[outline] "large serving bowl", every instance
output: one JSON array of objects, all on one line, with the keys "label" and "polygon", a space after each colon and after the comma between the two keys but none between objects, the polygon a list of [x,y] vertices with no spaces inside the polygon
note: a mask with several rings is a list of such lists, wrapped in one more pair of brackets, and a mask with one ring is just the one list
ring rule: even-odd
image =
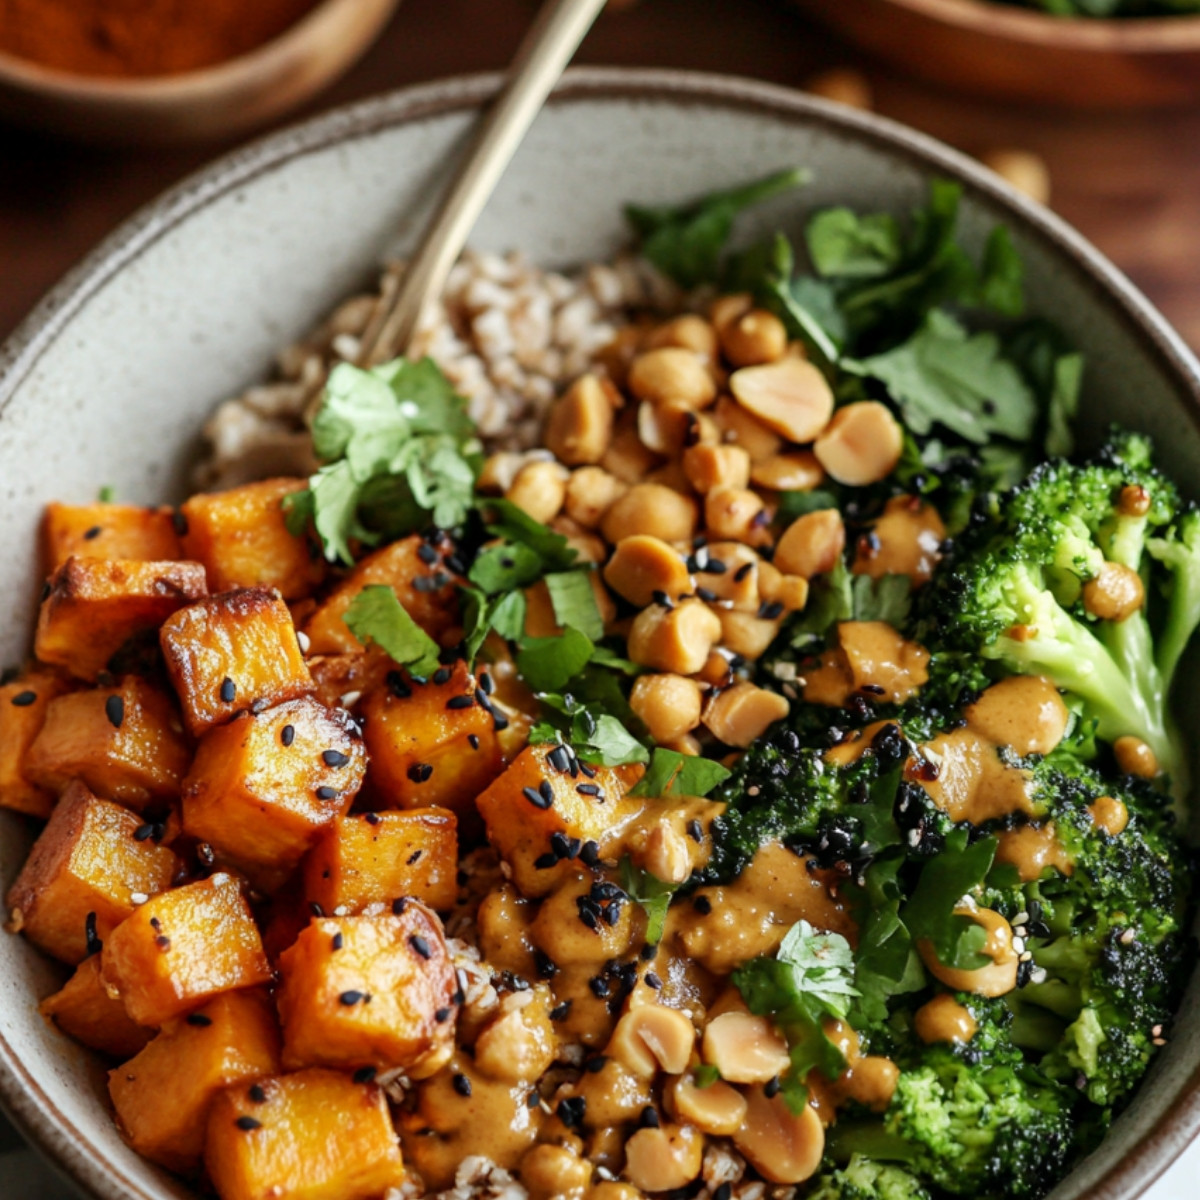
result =
[{"label": "large serving bowl", "polygon": [[796,0],[796,4],[870,52],[915,74],[959,90],[1005,100],[1083,108],[1157,107],[1193,103],[1200,98],[1200,15],[1139,18],[1066,18],[986,0]]},{"label": "large serving bowl", "polygon": [[[52,498],[84,503],[109,484],[123,501],[181,499],[202,424],[214,404],[267,373],[275,350],[307,328],[351,289],[368,281],[385,248],[410,241],[495,80],[476,78],[413,89],[329,115],[251,146],[186,182],[124,226],[40,305],[0,356],[0,608],[0,663],[25,655],[41,579],[35,549],[40,510]],[[1090,435],[1119,418],[1157,437],[1166,467],[1184,481],[1200,477],[1200,371],[1177,337],[1127,281],[1077,235],[963,157],[899,126],[792,93],[740,80],[665,72],[586,70],[570,74],[534,127],[474,234],[477,246],[501,250],[518,247],[543,264],[563,265],[609,255],[623,243],[620,204],[628,199],[667,202],[796,163],[811,167],[815,181],[802,196],[778,200],[747,222],[746,235],[797,226],[803,209],[833,202],[903,211],[919,200],[935,175],[963,181],[965,236],[977,249],[995,221],[1007,223],[1029,266],[1028,290],[1034,311],[1053,316],[1089,355],[1084,425]],[[101,1064],[44,1025],[34,1005],[58,983],[59,970],[17,937],[0,936],[0,1099],[16,1123],[69,1177],[105,1200],[157,1200],[194,1194],[123,1146],[106,1108]],[[1200,1005],[1194,988],[1169,1050],[1104,1145],[1055,1194],[1056,1200],[1128,1200],[1141,1192],[1200,1129]],[[36,830],[7,812],[0,817],[0,884],[11,884]],[[1200,705],[1181,697],[1191,741],[1200,741]]]}]

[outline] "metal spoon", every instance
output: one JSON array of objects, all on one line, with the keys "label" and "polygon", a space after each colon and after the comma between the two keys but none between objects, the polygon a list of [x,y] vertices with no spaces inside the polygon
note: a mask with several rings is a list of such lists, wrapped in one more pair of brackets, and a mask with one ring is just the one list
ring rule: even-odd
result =
[{"label": "metal spoon", "polygon": [[391,303],[383,303],[362,339],[358,365],[368,367],[396,356],[406,349],[425,309],[441,295],[447,277],[500,178],[550,92],[603,7],[606,0],[548,0],[524,38],[513,61],[505,87],[485,117],[475,141],[410,258],[403,280]]}]

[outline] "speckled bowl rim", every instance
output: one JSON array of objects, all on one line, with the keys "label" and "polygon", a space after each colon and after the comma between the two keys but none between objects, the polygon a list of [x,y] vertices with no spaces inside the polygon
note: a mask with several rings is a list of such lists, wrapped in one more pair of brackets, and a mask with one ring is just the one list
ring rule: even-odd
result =
[{"label": "speckled bowl rim", "polygon": [[[959,179],[968,193],[1003,210],[1027,235],[1059,256],[1064,266],[1099,291],[1097,298],[1130,332],[1147,355],[1186,397],[1188,418],[1200,429],[1200,364],[1158,311],[1123,274],[1080,235],[1048,210],[1022,197],[980,164],[932,139],[897,123],[783,88],[742,78],[697,72],[632,68],[574,68],[567,73],[550,101],[650,99],[700,107],[716,105],[824,127],[902,156],[928,170]],[[69,330],[73,317],[89,299],[149,247],[216,198],[289,161],[321,149],[405,123],[479,107],[499,88],[500,76],[484,73],[407,88],[330,112],[250,143],[191,176],[131,217],[61,280],[39,303],[0,350],[0,414],[48,347]],[[0,1104],[25,1137],[66,1177],[99,1200],[163,1200],[124,1175],[120,1168],[96,1157],[88,1139],[68,1123],[25,1069],[12,1045],[0,1036]],[[1200,1068],[1198,1064],[1157,1129],[1083,1195],[1080,1200],[1137,1200],[1166,1170],[1200,1129]]]}]

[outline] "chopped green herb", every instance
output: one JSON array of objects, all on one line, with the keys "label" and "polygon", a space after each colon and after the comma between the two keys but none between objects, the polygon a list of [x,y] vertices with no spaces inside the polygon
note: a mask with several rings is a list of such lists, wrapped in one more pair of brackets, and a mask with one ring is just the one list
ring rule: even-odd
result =
[{"label": "chopped green herb", "polygon": [[560,636],[524,639],[517,654],[517,666],[526,683],[536,692],[559,692],[591,659],[594,646],[591,640],[579,630],[568,628]]},{"label": "chopped green herb", "polygon": [[397,663],[408,667],[414,675],[425,678],[437,669],[439,662],[439,647],[416,623],[400,603],[393,588],[381,584],[364,587],[346,610],[343,619],[360,643],[376,643]]},{"label": "chopped green herb", "polygon": [[626,855],[620,861],[619,868],[621,887],[643,910],[647,916],[646,942],[657,946],[663,935],[666,917],[677,885],[662,881],[649,872],[635,866]]},{"label": "chopped green herb", "polygon": [[729,770],[713,760],[656,747],[652,753],[649,767],[643,777],[629,794],[635,796],[662,797],[670,794],[701,797],[705,796],[730,776]]},{"label": "chopped green herb", "polygon": [[548,573],[543,578],[549,591],[555,617],[560,626],[577,630],[594,642],[604,637],[604,625],[591,580],[591,572],[584,570]]}]

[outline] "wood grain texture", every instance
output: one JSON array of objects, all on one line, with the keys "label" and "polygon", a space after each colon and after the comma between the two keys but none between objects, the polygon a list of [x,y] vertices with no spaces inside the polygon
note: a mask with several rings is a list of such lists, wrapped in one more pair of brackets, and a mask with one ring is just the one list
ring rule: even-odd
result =
[{"label": "wood grain texture", "polygon": [[[1195,197],[1200,196],[1200,111],[1074,113],[965,98],[883,68],[835,39],[786,0],[644,0],[602,17],[580,51],[580,62],[671,66],[743,74],[795,87],[828,66],[862,66],[872,81],[879,111],[931,133],[972,154],[1007,145],[1034,149],[1049,162],[1054,184],[1053,206],[1129,273],[1193,345],[1200,348],[1200,231]],[[134,209],[222,149],[221,145],[139,152],[99,150],[0,128],[0,273],[0,334],[7,334],[47,287]],[[532,0],[405,0],[382,39],[352,73],[310,106],[308,112],[412,82],[505,66],[536,6]]]}]

